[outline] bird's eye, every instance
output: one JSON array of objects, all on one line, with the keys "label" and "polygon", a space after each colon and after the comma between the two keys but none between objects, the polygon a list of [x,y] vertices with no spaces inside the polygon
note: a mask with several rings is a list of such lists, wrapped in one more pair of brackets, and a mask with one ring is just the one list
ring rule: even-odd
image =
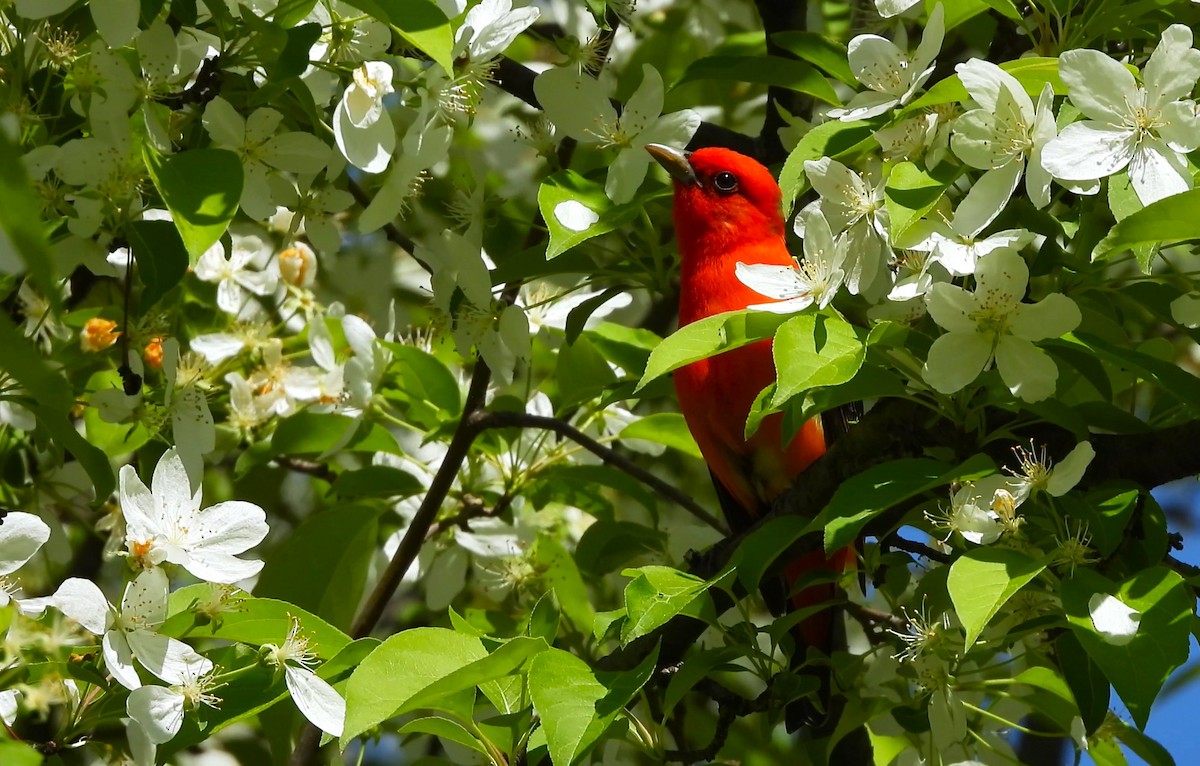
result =
[{"label": "bird's eye", "polygon": [[716,174],[713,178],[713,184],[716,190],[723,194],[731,194],[737,190],[738,186],[738,181],[735,175],[727,171],[723,171]]}]

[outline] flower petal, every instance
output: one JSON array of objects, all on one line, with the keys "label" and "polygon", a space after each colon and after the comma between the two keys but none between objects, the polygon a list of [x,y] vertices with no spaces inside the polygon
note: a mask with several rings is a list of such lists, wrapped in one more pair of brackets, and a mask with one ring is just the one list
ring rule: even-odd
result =
[{"label": "flower petal", "polygon": [[1043,165],[1054,177],[1072,181],[1091,180],[1105,177],[1124,169],[1133,156],[1137,143],[1137,137],[1133,130],[1107,126],[1100,122],[1087,121],[1070,124],[1054,139],[1045,146],[1042,156]]},{"label": "flower petal", "polygon": [[1037,303],[1020,305],[1010,318],[1009,331],[1016,337],[1031,341],[1038,341],[1050,338],[1057,338],[1075,329],[1082,320],[1080,311],[1074,300],[1060,293],[1052,293]]},{"label": "flower petal", "polygon": [[42,519],[33,514],[16,511],[10,511],[0,516],[0,576],[11,574],[25,564],[42,546],[50,537],[50,528]]},{"label": "flower petal", "polygon": [[1068,50],[1059,56],[1059,72],[1062,80],[1067,85],[1071,102],[1088,118],[1113,125],[1121,125],[1133,105],[1142,103],[1134,77],[1127,68],[1102,52],[1090,49]]},{"label": "flower petal", "polygon": [[1003,89],[1007,89],[1027,121],[1032,122],[1034,114],[1034,105],[1018,80],[995,64],[981,59],[974,58],[955,67],[963,85],[974,100],[986,111],[995,112],[999,93]]},{"label": "flower petal", "polygon": [[1180,194],[1192,188],[1192,179],[1185,159],[1166,145],[1161,139],[1148,139],[1141,143],[1132,158],[1128,170],[1131,183],[1140,201],[1146,205],[1176,194]]},{"label": "flower petal", "polygon": [[198,653],[186,643],[160,634],[142,630],[135,630],[126,633],[126,639],[134,657],[137,661],[158,678],[170,684],[177,684],[199,677],[213,670],[212,662]]},{"label": "flower petal", "polygon": [[195,517],[193,525],[189,527],[187,541],[194,550],[200,550],[234,554],[241,553],[261,542],[269,531],[263,508],[252,503],[241,501],[224,501],[201,511]]},{"label": "flower petal", "polygon": [[110,630],[104,633],[102,644],[102,651],[108,671],[117,681],[128,689],[133,690],[140,688],[142,683],[134,666],[132,652],[124,632],[117,630]]},{"label": "flower petal", "polygon": [[345,700],[326,682],[307,669],[296,667],[289,664],[284,667],[285,681],[293,700],[302,713],[309,721],[322,730],[336,737],[340,737],[343,731],[346,711]]},{"label": "flower petal", "polygon": [[957,392],[976,379],[990,361],[992,353],[992,336],[973,332],[950,332],[938,337],[930,348],[927,360],[922,372],[924,380],[936,390],[944,394]]},{"label": "flower petal", "polygon": [[1186,97],[1193,90],[1200,75],[1200,51],[1193,48],[1193,34],[1190,28],[1182,24],[1173,24],[1164,31],[1159,44],[1148,60],[1143,70],[1143,80],[1146,86],[1146,107],[1151,108],[1160,108],[1173,101]]},{"label": "flower petal", "polygon": [[1010,335],[1003,335],[996,346],[996,363],[1002,378],[1012,394],[1028,402],[1035,402],[1043,400],[1054,394],[1058,375],[1058,370],[1052,358],[1044,351],[1029,341]]},{"label": "flower petal", "polygon": [[947,283],[937,283],[928,288],[927,307],[930,315],[938,325],[950,332],[971,333],[976,330],[976,322],[970,317],[977,307],[975,296],[963,288]]},{"label": "flower petal", "polygon": [[200,504],[200,492],[198,488],[193,494],[191,479],[188,474],[185,465],[176,448],[172,447],[165,452],[157,464],[152,479],[152,491],[158,513],[165,517],[175,518],[182,514],[191,513],[198,509]]},{"label": "flower petal", "polygon": [[336,144],[348,162],[367,173],[380,173],[387,169],[396,147],[396,132],[389,114],[385,111],[380,111],[379,118],[363,127],[355,126],[351,117],[347,100],[343,99],[335,110],[333,125]]},{"label": "flower petal", "polygon": [[1081,442],[1062,460],[1054,466],[1047,481],[1046,488],[1047,492],[1053,496],[1058,497],[1063,495],[1078,484],[1095,456],[1095,451],[1089,442]]},{"label": "flower petal", "polygon": [[559,130],[581,142],[594,143],[600,140],[599,135],[603,127],[613,125],[617,122],[617,113],[609,101],[606,90],[597,80],[571,67],[558,67],[544,71],[534,79],[534,91],[546,115]]},{"label": "flower petal", "polygon": [[976,299],[980,306],[989,305],[995,307],[1018,303],[1024,297],[1030,274],[1023,258],[1012,249],[1002,248],[988,254],[979,259],[976,270]]},{"label": "flower petal", "polygon": [[87,630],[95,635],[101,635],[107,630],[111,619],[111,609],[104,595],[96,584],[90,580],[79,578],[67,578],[58,588],[52,596],[25,601],[24,605],[29,611],[36,612],[48,606],[52,606]]},{"label": "flower petal", "polygon": [[968,193],[960,202],[951,225],[955,231],[965,236],[974,236],[984,229],[1000,212],[1007,204],[1021,177],[1025,164],[1020,161],[1012,161],[1000,168],[988,171],[976,181]]},{"label": "flower petal", "polygon": [[184,713],[184,698],[182,694],[162,686],[148,685],[132,691],[127,699],[126,708],[127,713],[142,729],[149,740],[155,744],[162,744],[171,740],[178,732],[182,725]]},{"label": "flower petal", "polygon": [[553,213],[555,220],[566,229],[576,232],[584,232],[599,220],[599,215],[593,210],[577,200],[566,200],[555,206]]},{"label": "flower petal", "polygon": [[792,267],[769,264],[749,264],[738,262],[735,266],[735,276],[743,284],[759,294],[776,299],[788,299],[807,294],[810,286],[803,279],[798,269]]}]

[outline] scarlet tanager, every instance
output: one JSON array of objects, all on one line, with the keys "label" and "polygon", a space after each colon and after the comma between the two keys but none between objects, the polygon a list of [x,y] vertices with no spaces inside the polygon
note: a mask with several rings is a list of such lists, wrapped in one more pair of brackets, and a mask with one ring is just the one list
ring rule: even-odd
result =
[{"label": "scarlet tanager", "polygon": [[[690,153],[651,143],[645,148],[674,178],[674,221],[681,258],[679,321],[681,327],[707,317],[764,302],[764,297],[741,283],[735,276],[736,263],[794,266],[785,242],[780,188],[768,169],[751,158],[724,148],[703,148]],[[786,447],[783,443],[781,414],[766,416],[752,438],[743,438],[747,418],[757,394],[776,379],[771,340],[767,339],[689,364],[675,371],[674,382],[682,413],[712,473],[726,516],[735,532],[750,525],[794,480],[826,451],[826,434],[818,417],[806,422]],[[854,550],[849,547],[827,559],[820,549],[791,562],[784,572],[789,586],[815,567],[843,571],[853,562]],[[800,622],[797,631],[803,643],[829,653],[833,643],[833,612],[824,610]],[[791,597],[794,610],[825,602],[835,597],[835,584],[807,586]]]}]

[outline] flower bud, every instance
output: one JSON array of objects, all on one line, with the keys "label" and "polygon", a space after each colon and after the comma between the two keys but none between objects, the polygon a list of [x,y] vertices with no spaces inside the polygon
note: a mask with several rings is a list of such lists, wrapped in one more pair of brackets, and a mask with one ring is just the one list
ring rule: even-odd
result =
[{"label": "flower bud", "polygon": [[163,338],[159,337],[155,337],[148,342],[143,351],[143,357],[147,365],[155,369],[161,369],[163,360],[164,353],[162,344]]},{"label": "flower bud", "polygon": [[112,346],[116,341],[120,333],[114,329],[118,326],[115,321],[98,317],[93,317],[86,322],[80,333],[80,342],[82,350],[86,352],[99,352]]},{"label": "flower bud", "polygon": [[278,257],[278,268],[282,279],[295,287],[308,288],[313,285],[317,271],[317,259],[313,250],[307,245],[301,242],[297,242],[281,252]]}]

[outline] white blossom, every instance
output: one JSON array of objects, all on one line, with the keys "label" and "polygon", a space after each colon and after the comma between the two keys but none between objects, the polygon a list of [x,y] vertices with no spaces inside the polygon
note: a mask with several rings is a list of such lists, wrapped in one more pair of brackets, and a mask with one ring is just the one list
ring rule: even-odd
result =
[{"label": "white blossom", "polygon": [[248,305],[253,303],[250,294],[261,296],[271,295],[276,290],[277,276],[270,271],[250,268],[270,254],[269,246],[259,237],[252,235],[232,235],[232,248],[228,252],[223,242],[218,241],[201,255],[196,264],[194,271],[197,277],[203,281],[217,284],[217,306],[223,311],[238,317],[246,314]]},{"label": "white blossom", "polygon": [[1098,180],[1127,168],[1136,195],[1145,205],[1192,188],[1192,177],[1185,155],[1200,146],[1200,119],[1195,102],[1187,99],[1200,76],[1200,52],[1192,47],[1192,31],[1183,24],[1169,25],[1142,72],[1145,86],[1139,87],[1130,71],[1104,53],[1088,49],[1067,51],[1059,57],[1059,70],[1073,104],[1089,119],[1068,125],[1045,149],[1043,161],[1054,177],[1072,181]]},{"label": "white blossom", "polygon": [[266,107],[257,109],[244,118],[228,101],[217,95],[204,109],[203,124],[217,146],[235,152],[242,161],[244,176],[240,201],[241,209],[254,220],[264,220],[275,213],[276,206],[270,181],[277,171],[316,173],[326,166],[329,159],[330,148],[314,135],[303,131],[277,132],[284,116],[279,111]]},{"label": "white blossom", "polygon": [[597,80],[573,67],[554,68],[539,74],[534,83],[535,92],[547,116],[559,130],[581,142],[619,149],[617,157],[609,166],[605,190],[612,202],[623,203],[631,201],[646,176],[652,157],[643,149],[650,142],[682,147],[689,142],[702,121],[697,113],[687,109],[663,115],[664,89],[662,77],[654,67],[647,64],[643,66],[642,80],[619,116],[609,99],[606,88]]},{"label": "white blossom", "polygon": [[52,606],[81,625],[85,630],[102,637],[102,651],[106,666],[116,680],[131,691],[143,685],[134,666],[134,659],[158,678],[169,683],[181,683],[188,677],[208,673],[213,667],[212,663],[185,643],[156,632],[168,615],[169,580],[162,568],[154,567],[143,572],[127,585],[119,612],[110,605],[94,582],[80,578],[67,578],[52,596],[26,602],[39,611]]},{"label": "white blossom", "polygon": [[371,61],[364,63],[353,71],[351,84],[346,88],[333,117],[335,139],[338,147],[348,162],[367,173],[379,173],[386,169],[396,146],[396,132],[391,119],[383,103],[384,97],[394,92],[392,68],[387,62]]},{"label": "white blossom", "polygon": [[1053,394],[1058,372],[1054,362],[1046,353],[1034,345],[1034,341],[1058,337],[1074,329],[1082,319],[1079,309],[1072,299],[1055,292],[1035,304],[1022,303],[1028,282],[1028,268],[1022,258],[1012,250],[1000,249],[980,259],[976,272],[976,289],[974,294],[952,284],[935,284],[927,295],[928,311],[936,323],[948,331],[933,342],[923,372],[926,382],[942,393],[954,393],[973,381],[995,361],[1003,380],[1013,394],[1026,401],[1039,401]]},{"label": "white blossom", "polygon": [[1050,175],[1042,160],[1044,148],[1057,134],[1053,110],[1053,89],[1047,82],[1035,105],[1016,78],[993,63],[978,59],[972,59],[955,67],[962,82],[979,107],[963,114],[953,124],[951,146],[956,155],[971,167],[986,171],[973,185],[958,207],[955,217],[972,220],[971,227],[981,230],[1004,209],[1024,172],[1027,193],[1036,208],[1043,208],[1050,203]]},{"label": "white blossom", "polygon": [[[885,180],[876,179],[870,183],[862,176],[836,160],[826,157],[816,161],[805,161],[803,169],[820,197],[819,208],[834,235],[845,234],[847,258],[843,265],[847,290],[853,294],[871,295],[882,292],[887,273],[890,222],[884,198]],[[797,216],[795,223],[796,234],[805,237],[804,225],[807,216]]]},{"label": "white blossom", "polygon": [[257,574],[262,567],[262,561],[241,559],[235,556],[260,543],[268,531],[263,509],[251,503],[240,501],[227,501],[201,510],[201,489],[194,490],[183,462],[173,447],[161,457],[155,469],[152,481],[153,490],[147,488],[132,466],[124,466],[120,473],[120,500],[127,526],[126,543],[130,555],[144,566],[153,566],[165,562],[176,563],[200,579],[216,583],[233,583]]},{"label": "white blossom", "polygon": [[504,52],[520,33],[533,24],[540,16],[540,10],[536,7],[513,8],[512,0],[483,0],[468,11],[456,35],[456,44],[467,54],[471,61],[477,63],[490,61]]},{"label": "white blossom", "polygon": [[281,644],[264,644],[267,661],[283,672],[286,684],[293,700],[303,715],[314,725],[335,737],[340,737],[343,731],[346,711],[345,701],[327,682],[317,676],[310,668],[317,660],[309,650],[307,639],[299,635],[299,622],[294,619],[287,636]]},{"label": "white blossom", "polygon": [[740,282],[759,294],[775,299],[773,302],[751,305],[747,308],[775,313],[792,313],[801,311],[814,304],[821,308],[828,307],[845,279],[843,265],[847,255],[845,236],[834,237],[824,216],[815,210],[804,210],[799,214],[805,217],[804,260],[795,266],[736,263],[735,274]]},{"label": "white blossom", "polygon": [[856,79],[869,89],[856,95],[845,107],[830,110],[828,116],[845,121],[861,120],[881,115],[893,108],[908,103],[933,72],[933,62],[942,45],[945,30],[943,6],[939,3],[930,14],[917,50],[910,55],[886,38],[872,34],[859,35],[852,39],[848,46],[849,65]]}]

